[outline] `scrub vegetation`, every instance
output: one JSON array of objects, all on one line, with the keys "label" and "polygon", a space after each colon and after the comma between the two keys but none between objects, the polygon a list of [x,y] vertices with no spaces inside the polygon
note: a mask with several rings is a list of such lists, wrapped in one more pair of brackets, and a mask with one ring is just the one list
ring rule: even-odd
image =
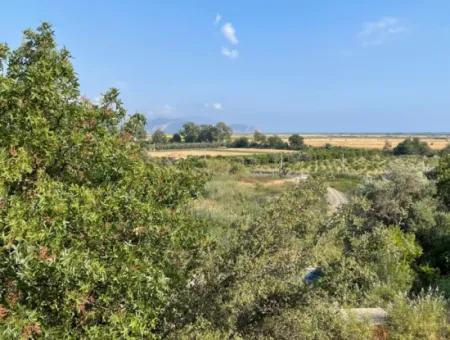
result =
[{"label": "scrub vegetation", "polygon": [[[355,339],[449,339],[450,257],[450,155],[445,152],[431,152],[419,141],[407,140],[398,152],[326,146],[317,148],[306,147],[300,135],[288,139],[289,151],[182,159],[156,158],[149,153],[143,114],[128,115],[115,88],[105,92],[99,104],[80,96],[78,80],[68,51],[57,47],[51,25],[44,23],[35,31],[25,30],[22,46],[14,50],[0,44],[0,338],[5,339]],[[377,324],[352,312],[360,308],[376,308],[387,312],[383,322]],[[209,142],[228,139],[230,133],[223,125],[204,127],[204,131],[215,131]],[[254,134],[260,144],[275,145],[281,141]],[[330,205],[329,192],[339,198]],[[163,142],[167,136],[158,132],[156,138]]]}]

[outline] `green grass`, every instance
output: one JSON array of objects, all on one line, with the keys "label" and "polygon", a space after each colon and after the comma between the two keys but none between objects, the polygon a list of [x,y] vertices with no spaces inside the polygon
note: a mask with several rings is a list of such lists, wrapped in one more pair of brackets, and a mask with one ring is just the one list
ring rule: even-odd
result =
[{"label": "green grass", "polygon": [[360,184],[362,184],[363,180],[361,177],[338,176],[327,181],[328,185],[340,191],[345,193],[350,194],[355,190],[357,189]]}]

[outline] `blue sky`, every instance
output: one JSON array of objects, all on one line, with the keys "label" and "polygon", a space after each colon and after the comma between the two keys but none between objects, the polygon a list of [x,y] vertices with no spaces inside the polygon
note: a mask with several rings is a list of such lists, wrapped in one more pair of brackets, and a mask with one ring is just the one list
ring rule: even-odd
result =
[{"label": "blue sky", "polygon": [[82,93],[93,99],[110,86],[119,87],[128,110],[144,112],[148,117],[198,117],[252,125],[266,131],[283,132],[433,132],[450,131],[450,0],[308,1],[111,1],[16,1],[3,2],[0,13],[0,39],[15,48],[19,43],[23,29],[36,26],[43,21],[52,22],[59,43],[69,48],[80,79]]}]

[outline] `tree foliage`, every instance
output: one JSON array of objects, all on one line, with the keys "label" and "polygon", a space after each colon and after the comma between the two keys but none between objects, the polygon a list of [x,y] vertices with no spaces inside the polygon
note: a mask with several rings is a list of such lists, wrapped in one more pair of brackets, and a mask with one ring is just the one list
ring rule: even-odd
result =
[{"label": "tree foliage", "polygon": [[25,30],[22,46],[12,51],[2,48],[2,66],[5,70],[0,78],[0,333],[2,338],[35,337],[41,335],[51,338],[71,337],[80,338],[152,337],[160,312],[175,286],[185,284],[192,258],[189,254],[201,238],[201,227],[181,211],[182,203],[199,194],[205,178],[202,173],[191,169],[189,165],[163,166],[147,162],[133,138],[142,134],[143,116],[136,115],[125,121],[126,112],[115,89],[106,92],[98,105],[80,97],[77,78],[67,50],[57,48],[51,25],[44,23],[35,31]]},{"label": "tree foliage", "polygon": [[215,125],[197,125],[191,122],[187,122],[189,123],[184,124],[182,128],[179,133],[183,138],[184,142],[189,143],[199,143],[204,142],[208,143],[219,142],[224,142],[228,141],[231,137],[232,133],[232,129],[224,123],[220,122]]},{"label": "tree foliage", "polygon": [[416,137],[414,138],[408,138],[403,141],[396,146],[393,150],[394,155],[430,155],[432,152],[431,148],[430,148],[426,142],[420,141],[420,139]]},{"label": "tree foliage", "polygon": [[289,136],[288,140],[289,144],[289,146],[291,149],[298,150],[302,149],[305,145],[304,144],[304,138],[301,136],[297,134],[292,134],[294,135]]},{"label": "tree foliage", "polygon": [[168,140],[166,135],[162,130],[158,129],[153,133],[152,138],[152,143],[157,144],[166,144]]}]

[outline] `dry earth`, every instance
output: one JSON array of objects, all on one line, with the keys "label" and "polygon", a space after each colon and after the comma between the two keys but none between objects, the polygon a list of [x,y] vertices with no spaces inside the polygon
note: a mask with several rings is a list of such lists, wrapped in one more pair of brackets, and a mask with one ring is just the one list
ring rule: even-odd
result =
[{"label": "dry earth", "polygon": [[327,194],[326,196],[329,207],[331,212],[335,212],[342,205],[348,203],[348,199],[345,194],[331,187],[327,187]]}]

